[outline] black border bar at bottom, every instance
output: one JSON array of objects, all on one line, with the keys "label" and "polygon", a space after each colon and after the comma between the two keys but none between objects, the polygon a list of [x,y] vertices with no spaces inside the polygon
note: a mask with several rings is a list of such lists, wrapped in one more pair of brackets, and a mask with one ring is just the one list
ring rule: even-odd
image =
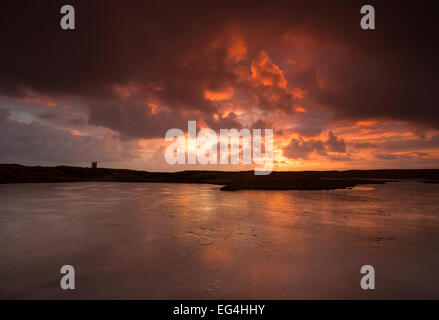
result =
[{"label": "black border bar at bottom", "polygon": [[346,319],[371,318],[387,316],[393,318],[398,315],[411,316],[418,318],[424,314],[435,314],[439,305],[438,301],[413,301],[403,300],[397,301],[393,300],[381,301],[371,300],[367,301],[359,300],[352,301],[346,300],[329,301],[325,300],[308,301],[250,300],[190,300],[186,301],[172,300],[160,300],[130,301],[126,300],[112,301],[104,301],[98,300],[88,301],[83,300],[79,301],[0,301],[0,307],[5,315],[7,311],[16,316],[28,314],[34,316],[39,314],[48,317],[64,318],[65,317],[81,319],[85,317],[95,316],[100,318],[107,317],[126,319],[136,318],[145,319],[185,319],[189,320],[202,319],[252,319],[256,320],[263,319],[279,319],[310,318],[323,315],[324,317],[333,316]]}]

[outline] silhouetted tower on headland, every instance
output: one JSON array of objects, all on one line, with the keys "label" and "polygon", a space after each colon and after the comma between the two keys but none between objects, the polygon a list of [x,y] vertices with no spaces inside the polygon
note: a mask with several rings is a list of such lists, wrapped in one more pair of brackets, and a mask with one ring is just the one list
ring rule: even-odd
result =
[{"label": "silhouetted tower on headland", "polygon": [[92,162],[91,168],[94,169],[98,168],[97,167],[98,162],[97,164],[97,162]]}]

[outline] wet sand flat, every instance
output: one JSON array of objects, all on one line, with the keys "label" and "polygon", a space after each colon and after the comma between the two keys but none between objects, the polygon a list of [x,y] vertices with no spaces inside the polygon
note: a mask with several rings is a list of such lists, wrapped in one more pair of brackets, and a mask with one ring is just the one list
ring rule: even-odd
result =
[{"label": "wet sand flat", "polygon": [[[361,186],[350,189],[326,191],[252,191],[220,192],[221,186],[190,184],[83,182],[77,183],[0,185],[0,298],[7,299],[76,299],[125,298],[148,299],[354,299],[439,298],[439,185],[416,182],[403,182]],[[76,273],[76,291],[62,291],[59,285],[61,265],[74,265]],[[374,265],[376,273],[376,291],[365,291],[360,288],[360,268],[364,265]]]}]

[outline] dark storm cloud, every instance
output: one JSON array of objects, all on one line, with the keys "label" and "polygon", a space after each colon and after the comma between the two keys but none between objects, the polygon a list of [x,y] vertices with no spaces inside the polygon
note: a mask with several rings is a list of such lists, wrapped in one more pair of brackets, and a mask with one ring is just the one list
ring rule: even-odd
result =
[{"label": "dark storm cloud", "polygon": [[53,110],[48,110],[50,111],[45,111],[38,114],[38,116],[40,119],[49,120],[54,120],[58,118],[59,117],[59,113],[57,111]]},{"label": "dark storm cloud", "polygon": [[300,124],[294,127],[293,130],[295,132],[302,136],[307,137],[312,137],[320,135],[323,129],[319,126],[314,126],[313,123],[308,123],[310,122],[306,123]]},{"label": "dark storm cloud", "polygon": [[[273,128],[273,122],[271,121],[265,121],[261,119],[259,119],[252,123],[250,129],[266,129]],[[281,132],[279,132],[280,135],[284,134]]]},{"label": "dark storm cloud", "polygon": [[403,139],[405,140],[397,139],[393,139],[386,141],[382,142],[380,145],[383,149],[395,151],[395,150],[402,151],[409,151],[420,149],[434,149],[439,147],[439,135],[434,135],[428,138],[418,139]]},{"label": "dark storm cloud", "polygon": [[217,119],[213,118],[210,118],[206,119],[206,123],[209,127],[210,128],[214,130],[229,129],[241,129],[243,126],[239,121],[236,114],[232,112],[231,112],[226,116],[219,115]]},{"label": "dark storm cloud", "polygon": [[70,117],[66,120],[66,124],[70,126],[76,127],[80,128],[85,126],[87,122],[86,118],[82,117],[84,116],[77,115],[79,116],[74,116]]},{"label": "dark storm cloud", "polygon": [[[331,132],[329,132],[327,141],[323,141],[316,139],[305,140],[301,138],[297,139],[294,138],[290,140],[289,144],[283,149],[283,155],[291,159],[302,159],[307,160],[313,154],[323,156],[325,156],[329,159],[336,161],[346,161],[351,159],[347,153],[346,146],[346,142]],[[334,155],[328,154],[328,152],[334,152],[339,154]]]},{"label": "dark storm cloud", "polygon": [[367,142],[354,142],[349,145],[354,149],[358,151],[365,149],[377,148],[379,146],[375,143]]},{"label": "dark storm cloud", "polygon": [[119,101],[109,102],[95,102],[90,104],[90,114],[89,123],[93,125],[108,127],[120,133],[121,139],[138,138],[151,138],[164,137],[167,131],[172,128],[178,128],[185,131],[187,127],[187,121],[183,115],[177,110],[173,111],[167,110],[161,110],[156,113],[152,113],[151,109],[146,105],[133,100],[125,103]]},{"label": "dark storm cloud", "polygon": [[8,120],[8,116],[9,118],[11,114],[9,109],[0,109],[0,123],[4,122],[4,120],[5,122],[7,118]]},{"label": "dark storm cloud", "polygon": [[56,128],[36,121],[28,123],[22,121],[6,120],[0,125],[0,151],[0,163],[49,164],[84,163],[88,165],[88,161],[96,159],[105,162],[116,162],[133,159],[139,157],[139,149],[134,142],[120,142],[119,140],[109,137],[101,137],[81,136],[75,135],[66,130]]},{"label": "dark storm cloud", "polygon": [[[69,1],[76,9],[77,31],[63,31],[59,26],[61,1],[42,1],[1,1],[0,37],[2,45],[2,55],[0,59],[0,94],[15,97],[24,97],[28,89],[49,96],[79,96],[89,107],[91,124],[105,126],[121,133],[122,137],[156,137],[188,120],[188,115],[198,115],[213,126],[219,125],[213,119],[213,114],[221,114],[221,106],[205,98],[205,90],[221,90],[228,86],[238,90],[237,95],[244,97],[249,101],[245,106],[247,112],[252,112],[252,105],[268,111],[280,110],[289,114],[296,102],[294,97],[282,87],[282,77],[266,69],[262,70],[261,75],[275,77],[272,84],[251,85],[236,72],[236,65],[249,68],[253,60],[258,62],[262,50],[266,50],[274,62],[281,65],[290,52],[284,46],[285,31],[291,31],[309,34],[316,48],[307,67],[285,75],[287,79],[308,92],[304,105],[329,110],[336,119],[386,118],[413,122],[428,127],[439,128],[439,112],[433,97],[433,90],[437,82],[433,68],[436,57],[431,47],[435,38],[431,2],[410,3],[385,1],[368,1],[375,6],[377,14],[377,31],[362,31],[359,25],[361,1],[334,1],[330,3],[303,1],[230,2],[190,1]],[[247,46],[247,58],[232,65],[228,52],[229,40],[235,33],[235,29],[241,34]],[[139,94],[127,102],[114,90],[118,85],[135,87]],[[142,104],[151,98],[165,108],[156,113]],[[237,119],[221,119],[238,126]],[[226,39],[212,46],[222,37]]]},{"label": "dark storm cloud", "polygon": [[318,140],[310,140],[306,141],[302,139],[291,139],[290,143],[283,149],[283,155],[291,159],[308,159],[311,154],[315,153],[319,155],[326,155],[326,150],[322,141]]},{"label": "dark storm cloud", "polygon": [[410,159],[423,158],[429,155],[427,153],[419,152],[413,152],[411,153],[391,154],[379,154],[375,155],[375,158],[381,160],[388,160],[405,159],[403,160]]},{"label": "dark storm cloud", "polygon": [[326,145],[328,149],[328,151],[341,153],[345,153],[346,151],[346,142],[342,139],[339,138],[331,132],[329,132],[328,136],[328,140],[326,141]]}]

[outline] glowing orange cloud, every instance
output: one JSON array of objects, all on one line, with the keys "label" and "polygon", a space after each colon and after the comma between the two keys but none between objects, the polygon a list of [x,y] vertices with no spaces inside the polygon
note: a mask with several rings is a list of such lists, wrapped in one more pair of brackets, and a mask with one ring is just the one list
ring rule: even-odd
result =
[{"label": "glowing orange cloud", "polygon": [[240,37],[236,37],[232,40],[232,44],[228,47],[228,55],[229,59],[233,59],[236,63],[245,59],[247,55],[247,49],[244,43],[244,40]]},{"label": "glowing orange cloud", "polygon": [[234,93],[233,87],[228,89],[220,91],[208,91],[210,90],[205,91],[204,95],[206,99],[213,101],[216,101],[227,100],[231,99]]},{"label": "glowing orange cloud", "polygon": [[261,84],[269,86],[275,86],[281,88],[286,88],[287,82],[285,78],[284,73],[279,67],[270,60],[266,51],[261,51],[257,58],[252,62],[251,67],[252,78]]}]

